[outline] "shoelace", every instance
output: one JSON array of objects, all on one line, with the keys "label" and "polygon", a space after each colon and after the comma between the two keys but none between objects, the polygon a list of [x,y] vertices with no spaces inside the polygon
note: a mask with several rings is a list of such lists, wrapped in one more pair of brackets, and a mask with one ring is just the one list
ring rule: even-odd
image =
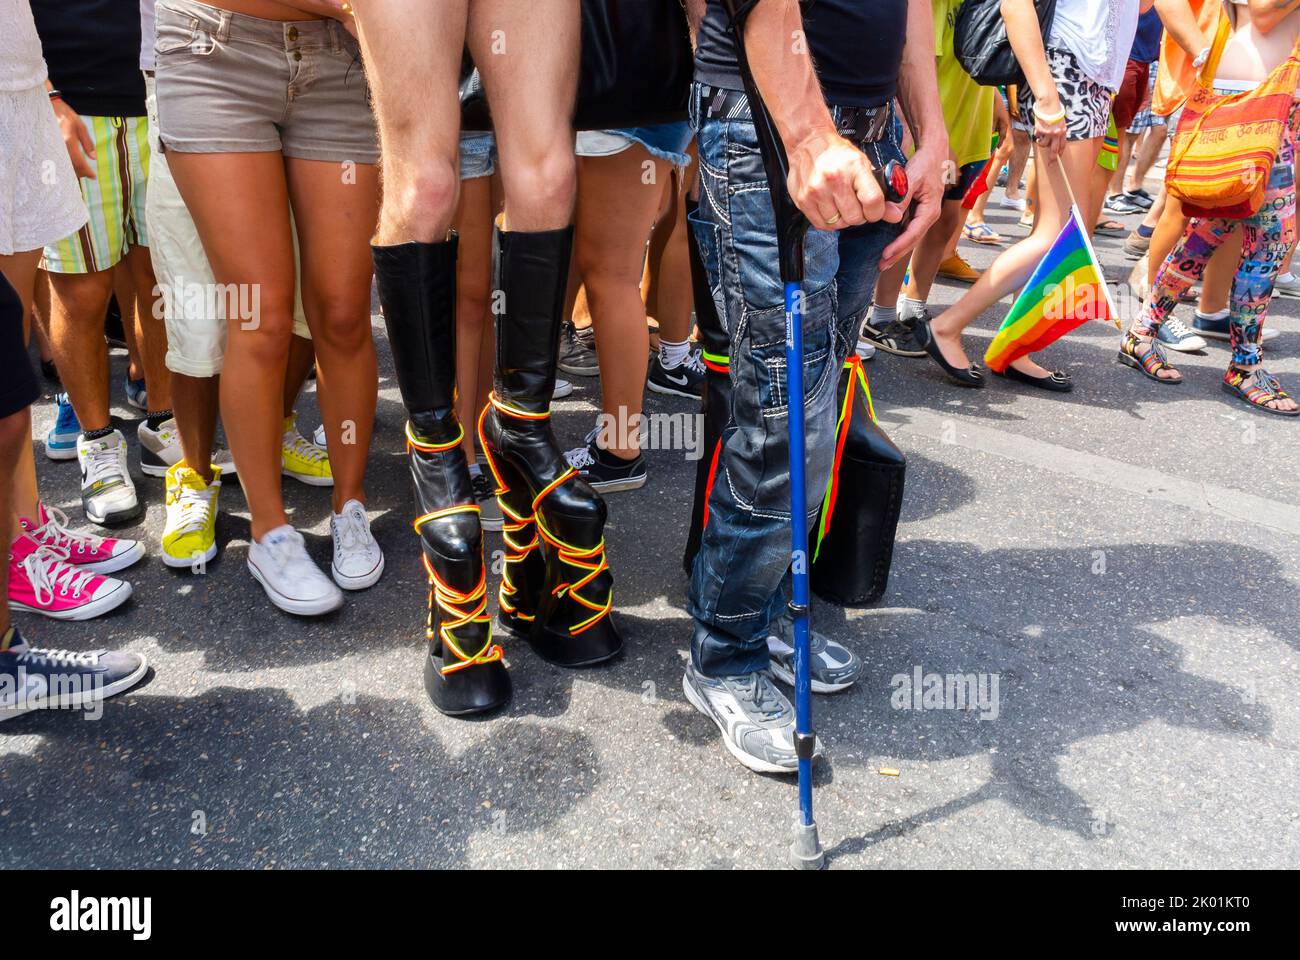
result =
[{"label": "shoelace", "polygon": [[361,508],[355,505],[347,508],[335,525],[335,532],[342,550],[348,551],[365,549],[369,547],[373,540],[365,515]]},{"label": "shoelace", "polygon": [[698,350],[689,350],[683,363],[689,370],[702,376],[706,370],[702,356],[702,351]]},{"label": "shoelace", "polygon": [[775,689],[764,674],[753,674],[746,678],[733,680],[733,682],[747,700],[751,701],[755,711],[768,719],[779,717],[783,712],[783,706]]},{"label": "shoelace", "polygon": [[471,485],[475,495],[476,499],[481,500],[495,497],[495,488],[491,482],[485,474],[480,473],[471,476]]},{"label": "shoelace", "polygon": [[576,470],[590,466],[595,463],[595,459],[592,454],[589,446],[584,446],[567,452],[565,456],[570,467]]},{"label": "shoelace", "polygon": [[97,441],[88,446],[84,460],[86,474],[84,484],[90,485],[103,480],[122,477],[125,473],[124,465],[121,463],[123,448],[120,443],[110,445]]},{"label": "shoelace", "polygon": [[99,657],[98,652],[79,652],[61,649],[45,648],[29,648],[16,656],[19,664],[33,664],[45,666],[68,667],[93,667],[97,665]]},{"label": "shoelace", "polygon": [[43,545],[26,557],[21,564],[33,588],[37,602],[44,607],[53,601],[56,588],[60,596],[68,596],[70,592],[74,598],[80,598],[82,590],[96,574],[81,569],[68,562],[65,554]]},{"label": "shoelace", "polygon": [[1194,332],[1181,319],[1174,317],[1170,317],[1164,323],[1164,328],[1176,339],[1182,339],[1194,335]]},{"label": "shoelace", "polygon": [[315,463],[325,460],[328,456],[326,451],[295,431],[284,434],[284,445],[290,449],[294,454],[309,463]]},{"label": "shoelace", "polygon": [[44,544],[67,553],[70,559],[74,545],[76,554],[96,554],[103,547],[104,539],[89,533],[75,532],[67,528],[68,516],[57,508],[46,506],[47,521],[43,526],[31,532],[31,536]]},{"label": "shoelace", "polygon": [[181,483],[173,492],[169,493],[167,502],[169,506],[176,505],[179,510],[179,521],[175,528],[177,532],[187,533],[200,531],[205,527],[210,514],[212,501],[216,491],[213,485],[200,488]]}]

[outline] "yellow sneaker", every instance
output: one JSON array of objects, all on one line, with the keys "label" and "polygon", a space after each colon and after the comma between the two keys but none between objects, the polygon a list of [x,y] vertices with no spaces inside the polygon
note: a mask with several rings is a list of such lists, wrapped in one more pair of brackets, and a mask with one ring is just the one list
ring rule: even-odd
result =
[{"label": "yellow sneaker", "polygon": [[213,465],[213,480],[206,484],[198,473],[181,461],[166,470],[166,522],[162,538],[162,559],[167,566],[175,568],[189,567],[197,571],[205,564],[216,556],[218,549],[215,542],[215,525],[217,513],[217,502],[221,485],[221,469]]},{"label": "yellow sneaker", "polygon": [[333,486],[332,473],[327,450],[304,437],[296,430],[296,414],[285,418],[282,442],[282,473],[309,485],[326,487]]},{"label": "yellow sneaker", "polygon": [[973,283],[979,279],[980,273],[973,268],[958,253],[941,261],[938,270],[938,276],[964,283]]}]

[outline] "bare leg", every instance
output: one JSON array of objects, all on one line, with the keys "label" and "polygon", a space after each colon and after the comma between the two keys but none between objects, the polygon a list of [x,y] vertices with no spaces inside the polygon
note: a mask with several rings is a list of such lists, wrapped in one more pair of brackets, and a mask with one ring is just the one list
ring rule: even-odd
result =
[{"label": "bare leg", "polygon": [[[653,159],[646,149],[638,144],[613,156],[580,159],[574,261],[584,283],[591,308],[600,366],[603,410],[620,426],[616,437],[605,437],[604,448],[627,460],[639,455],[638,431],[645,388],[649,344],[646,314],[639,287],[646,243],[659,205],[659,189],[642,181],[642,164]],[[668,176],[668,162],[655,160],[656,184]]]},{"label": "bare leg", "polygon": [[[487,399],[491,383],[490,360],[486,378],[483,374],[482,357],[491,357],[492,325],[488,308],[491,284],[493,222],[497,211],[493,201],[492,177],[482,177],[462,181],[458,209],[454,224],[459,237],[459,254],[457,264],[456,352],[457,414],[461,424],[474,424]],[[474,463],[476,430],[465,429],[462,443],[467,463]]]},{"label": "bare leg", "polygon": [[[1087,204],[1089,181],[1095,168],[1099,139],[1068,142],[1059,159],[1060,169],[1047,170],[1042,153],[1035,153],[1039,200],[1034,229],[1028,237],[1003,252],[959,301],[932,321],[931,330],[947,361],[959,369],[970,365],[960,343],[961,332],[984,311],[1003,297],[1023,286],[1056,239],[1068,218],[1070,200],[1059,179],[1063,172],[1068,178],[1080,203]],[[1026,357],[1015,362],[1016,368],[1032,376],[1045,376],[1048,372]]]},{"label": "bare leg", "polygon": [[[526,232],[552,230],[571,224],[576,193],[576,168],[571,125],[568,121],[576,93],[580,20],[577,0],[535,0],[525,4],[515,0],[474,0],[469,11],[468,44],[481,73],[494,118],[500,157],[508,230]],[[494,37],[506,37],[504,46],[494,47]]]},{"label": "bare leg", "polygon": [[[39,493],[33,453],[30,416],[23,418],[25,437],[19,445],[11,473],[12,478],[11,497],[13,510],[19,517],[35,519],[38,513]],[[0,271],[17,293],[22,304],[25,324],[31,316],[31,309],[36,288],[38,269],[42,251],[33,250],[0,257]],[[7,514],[9,501],[0,499],[0,508]],[[5,466],[1,456],[0,466]]]},{"label": "bare leg", "polygon": [[120,315],[124,340],[128,354],[128,368],[127,375],[130,380],[140,380],[145,378],[145,369],[138,341],[139,334],[135,311],[136,290],[134,280],[124,259],[112,267],[113,279],[113,293]]},{"label": "bare leg", "polygon": [[[252,516],[252,536],[257,539],[287,522],[281,494],[281,421],[276,415],[282,407],[286,366],[292,334],[295,277],[284,161],[279,153],[203,154],[170,152],[170,169],[194,220],[217,284],[254,284],[259,296],[259,314],[251,321],[230,321],[220,392],[222,416]],[[230,224],[259,223],[258,231],[230,230]]]},{"label": "bare leg", "polygon": [[667,208],[658,219],[653,231],[649,261],[650,289],[654,305],[654,316],[658,323],[659,335],[670,342],[682,342],[691,336],[693,300],[689,261],[689,249],[686,232],[689,228],[685,213],[685,192],[682,173],[674,171],[669,181]]},{"label": "bare leg", "polygon": [[923,302],[927,300],[940,264],[949,254],[950,247],[954,247],[959,236],[965,213],[959,200],[948,200],[943,202],[940,217],[918,242],[911,259],[911,271],[905,295],[909,299]]},{"label": "bare leg", "polygon": [[[469,0],[387,0],[383,3],[359,3],[355,14],[378,124],[383,158],[383,202],[373,243],[385,246],[411,241],[438,242],[445,240],[455,212],[459,185],[459,114],[458,81]],[[528,58],[527,35],[506,30],[500,35],[513,54],[511,62]],[[493,57],[488,38],[480,59]],[[484,28],[485,38],[504,24]]]},{"label": "bare leg", "polygon": [[[137,245],[130,248],[124,263],[133,281],[134,291],[134,321],[135,339],[142,363],[150,412],[172,409],[170,374],[166,367],[167,337],[161,309],[154,308],[159,299],[155,294],[156,282],[148,248]],[[127,319],[127,305],[122,303],[124,326]]]},{"label": "bare leg", "polygon": [[[0,420],[0,541],[5,551],[4,562],[0,564],[0,596],[7,597],[9,562],[8,553],[16,526],[13,520],[14,498],[14,479],[18,468],[19,452],[25,445],[29,450],[31,432],[29,408],[25,408]],[[0,644],[2,644],[11,625],[8,603],[0,603]]]},{"label": "bare leg", "polygon": [[1017,199],[1021,194],[1020,185],[1030,154],[1030,141],[1029,134],[1025,131],[1013,129],[1011,137],[1012,149],[1008,164],[1008,178],[1005,190],[1007,197],[1011,199]]},{"label": "bare leg", "polygon": [[113,288],[113,270],[84,274],[50,273],[51,289],[51,338],[57,367],[83,431],[89,432],[110,427],[107,343],[104,338],[104,317]]},{"label": "bare leg", "polygon": [[286,419],[292,416],[300,393],[315,362],[315,349],[312,340],[294,334],[291,340],[285,374],[283,397],[283,415]]},{"label": "bare leg", "polygon": [[1167,138],[1167,126],[1162,123],[1148,129],[1139,144],[1135,162],[1131,176],[1131,185],[1134,189],[1142,187]]},{"label": "bare leg", "polygon": [[364,477],[374,423],[378,378],[370,315],[370,291],[373,266],[367,242],[377,216],[379,200],[378,166],[357,163],[355,183],[342,183],[336,163],[289,158],[286,162],[289,192],[293,204],[300,248],[303,304],[312,333],[320,386],[319,397],[334,482],[332,494],[335,513],[353,498],[365,504]]},{"label": "bare leg", "polygon": [[211,462],[219,400],[220,377],[193,377],[172,372],[170,380],[171,397],[184,463],[201,475],[206,485],[212,481]]}]

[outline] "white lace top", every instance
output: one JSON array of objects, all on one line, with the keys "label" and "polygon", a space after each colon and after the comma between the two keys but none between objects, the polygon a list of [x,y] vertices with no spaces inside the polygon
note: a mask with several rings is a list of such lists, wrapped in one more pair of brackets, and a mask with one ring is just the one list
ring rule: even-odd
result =
[{"label": "white lace top", "polygon": [[1076,58],[1084,74],[1090,79],[1113,91],[1120,87],[1137,26],[1140,0],[1058,0],[1048,45],[1067,50]]},{"label": "white lace top", "polygon": [[47,76],[46,68],[28,0],[0,0],[0,91],[14,91],[25,90],[43,83]]}]

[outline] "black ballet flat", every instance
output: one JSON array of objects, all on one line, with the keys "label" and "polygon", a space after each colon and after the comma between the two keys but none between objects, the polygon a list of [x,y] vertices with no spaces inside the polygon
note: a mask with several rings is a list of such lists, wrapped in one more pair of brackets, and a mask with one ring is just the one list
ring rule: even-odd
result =
[{"label": "black ballet flat", "polygon": [[966,368],[956,368],[945,359],[930,329],[929,321],[923,317],[917,317],[914,323],[913,336],[917,343],[935,363],[941,367],[948,377],[959,385],[969,388],[981,388],[986,386],[982,369],[973,364]]},{"label": "black ballet flat", "polygon": [[1073,390],[1073,384],[1069,374],[1063,371],[1055,371],[1046,377],[1035,377],[1027,374],[1013,367],[1008,366],[1005,371],[997,374],[1000,377],[1048,391],[1065,393]]}]

